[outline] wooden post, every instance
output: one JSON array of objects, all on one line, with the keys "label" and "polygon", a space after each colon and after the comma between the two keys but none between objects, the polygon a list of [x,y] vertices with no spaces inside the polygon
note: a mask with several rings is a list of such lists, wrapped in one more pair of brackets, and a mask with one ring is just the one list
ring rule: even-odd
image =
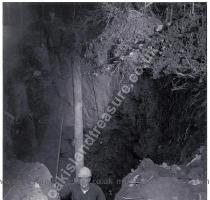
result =
[{"label": "wooden post", "polygon": [[[73,76],[74,96],[74,126],[75,152],[75,156],[76,154],[82,146],[83,144],[83,109],[82,88],[82,82],[81,67],[81,63],[79,55],[76,52],[76,55],[72,58],[74,59],[73,64]],[[78,163],[76,167],[76,179],[77,179],[80,168],[84,166],[84,156],[81,160],[81,158],[76,160],[77,164]]]}]

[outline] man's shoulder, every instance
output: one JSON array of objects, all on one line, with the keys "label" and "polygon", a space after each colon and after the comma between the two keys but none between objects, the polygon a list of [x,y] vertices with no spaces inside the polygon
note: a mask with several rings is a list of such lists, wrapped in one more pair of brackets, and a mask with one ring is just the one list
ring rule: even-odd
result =
[{"label": "man's shoulder", "polygon": [[90,183],[90,188],[91,186],[94,190],[101,191],[101,189],[98,185],[94,183]]},{"label": "man's shoulder", "polygon": [[96,192],[95,193],[95,195],[96,193],[99,198],[99,200],[106,200],[104,193],[100,186],[97,185],[93,183],[91,183],[91,187],[94,189],[92,191]]},{"label": "man's shoulder", "polygon": [[72,183],[71,186],[71,190],[74,191],[80,189],[80,187],[78,183]]}]

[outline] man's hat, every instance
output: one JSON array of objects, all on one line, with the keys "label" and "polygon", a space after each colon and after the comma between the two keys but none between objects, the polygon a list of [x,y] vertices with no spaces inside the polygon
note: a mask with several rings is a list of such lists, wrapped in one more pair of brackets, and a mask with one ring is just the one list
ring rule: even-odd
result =
[{"label": "man's hat", "polygon": [[91,171],[90,169],[86,167],[82,167],[79,172],[78,177],[91,177],[92,176]]}]

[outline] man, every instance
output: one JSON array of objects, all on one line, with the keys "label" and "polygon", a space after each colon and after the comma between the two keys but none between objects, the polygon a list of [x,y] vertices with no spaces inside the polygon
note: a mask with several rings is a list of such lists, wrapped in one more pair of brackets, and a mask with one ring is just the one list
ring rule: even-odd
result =
[{"label": "man", "polygon": [[105,196],[103,192],[100,187],[93,183],[90,183],[91,179],[91,172],[89,168],[85,167],[84,167],[82,168],[81,168],[78,175],[79,181],[79,183],[74,184],[71,189],[72,196],[72,200],[106,200]]}]

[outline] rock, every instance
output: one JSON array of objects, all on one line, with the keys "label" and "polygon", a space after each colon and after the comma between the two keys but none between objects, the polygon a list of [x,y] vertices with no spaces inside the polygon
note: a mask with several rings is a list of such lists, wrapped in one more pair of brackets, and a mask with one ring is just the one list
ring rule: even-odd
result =
[{"label": "rock", "polygon": [[35,72],[34,70],[33,76],[41,76],[42,72],[41,74],[41,71],[37,70]]},{"label": "rock", "polygon": [[163,25],[162,24],[158,25],[155,29],[155,31],[160,32],[163,30]]},{"label": "rock", "polygon": [[197,166],[199,167],[194,167],[189,170],[188,175],[187,175],[189,179],[196,179],[203,178],[202,175],[203,177],[204,170],[202,166]]},{"label": "rock", "polygon": [[187,185],[182,182],[174,177],[160,177],[155,180],[149,183],[142,188],[142,195],[143,193],[145,197],[155,200],[167,200],[171,199],[184,200],[193,200],[193,198]]},{"label": "rock", "polygon": [[174,177],[158,177],[154,179],[151,179],[147,184],[137,185],[133,186],[135,187],[129,188],[127,186],[127,190],[122,191],[121,189],[119,193],[118,193],[115,199],[115,200],[132,199],[142,199],[163,200],[175,199],[180,200],[191,200],[195,199],[192,195],[188,186],[188,185]]},{"label": "rock", "polygon": [[[58,192],[56,197],[54,196],[56,198],[50,198],[52,197],[48,195],[48,192],[54,188],[54,186],[52,182],[51,183],[52,176],[46,166],[41,163],[25,163],[18,161],[17,161],[13,164],[17,166],[13,169],[18,170],[19,168],[19,173],[15,176],[12,172],[10,173],[14,175],[10,178],[9,184],[4,185],[4,200],[24,200],[22,199],[29,200],[59,200],[59,197]],[[9,175],[6,177],[9,178]]]},{"label": "rock", "polygon": [[198,179],[194,180],[192,180],[187,183],[193,185],[198,185],[203,184],[203,181],[202,181]]},{"label": "rock", "polygon": [[[140,164],[137,169],[133,171],[124,178],[122,182],[122,186],[120,190],[116,195],[115,200],[135,199],[156,200],[189,200],[206,199],[206,185],[201,177],[205,175],[202,166],[195,165],[194,167],[189,165],[189,167],[176,165],[176,163],[170,166],[166,162],[159,166],[154,163],[151,159],[147,158],[142,160]],[[201,159],[196,159],[197,161]]]},{"label": "rock", "polygon": [[145,169],[151,168],[155,167],[155,165],[153,161],[151,159],[147,158],[142,161],[140,166],[144,168]]},{"label": "rock", "polygon": [[167,165],[167,163],[163,162],[162,165],[159,166],[165,169],[170,169],[170,166]]}]

